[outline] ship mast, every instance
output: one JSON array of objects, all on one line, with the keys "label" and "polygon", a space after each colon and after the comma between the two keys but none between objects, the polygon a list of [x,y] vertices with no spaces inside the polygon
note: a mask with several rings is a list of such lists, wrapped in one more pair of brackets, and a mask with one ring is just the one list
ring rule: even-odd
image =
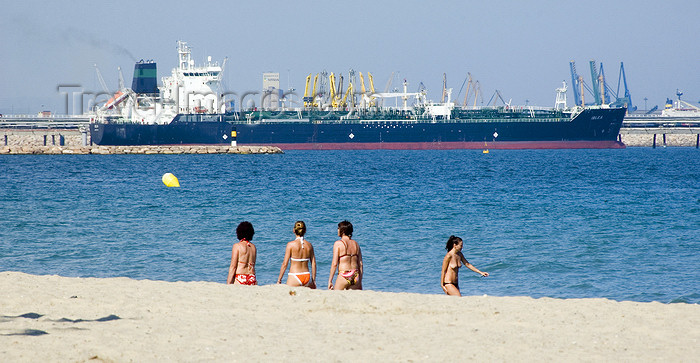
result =
[{"label": "ship mast", "polygon": [[178,47],[179,61],[179,69],[184,70],[188,70],[191,64],[191,51],[186,42],[177,40]]}]

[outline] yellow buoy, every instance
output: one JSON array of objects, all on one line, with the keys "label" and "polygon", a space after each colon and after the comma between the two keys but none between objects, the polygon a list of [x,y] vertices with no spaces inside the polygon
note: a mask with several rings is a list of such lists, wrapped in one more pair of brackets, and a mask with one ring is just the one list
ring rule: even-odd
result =
[{"label": "yellow buoy", "polygon": [[165,173],[162,178],[162,182],[168,187],[180,187],[178,179],[171,173]]},{"label": "yellow buoy", "polygon": [[488,148],[487,150],[486,148],[485,151],[484,149],[482,153],[484,154],[488,154],[489,152]]}]

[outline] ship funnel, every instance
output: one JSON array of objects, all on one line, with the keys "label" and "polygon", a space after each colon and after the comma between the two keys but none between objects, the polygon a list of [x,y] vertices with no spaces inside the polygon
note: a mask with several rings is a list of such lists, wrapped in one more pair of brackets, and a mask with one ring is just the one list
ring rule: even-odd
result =
[{"label": "ship funnel", "polygon": [[132,86],[133,91],[138,94],[158,94],[157,81],[157,72],[156,63],[152,61],[144,61],[142,60],[135,64]]}]

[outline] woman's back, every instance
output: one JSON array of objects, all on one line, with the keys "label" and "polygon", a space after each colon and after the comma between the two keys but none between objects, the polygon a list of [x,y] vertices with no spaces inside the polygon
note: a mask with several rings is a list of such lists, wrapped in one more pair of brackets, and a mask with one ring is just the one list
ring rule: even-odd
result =
[{"label": "woman's back", "polygon": [[240,243],[238,246],[238,265],[236,268],[236,274],[255,274],[256,248],[252,243]]},{"label": "woman's back", "polygon": [[359,255],[360,249],[359,245],[355,240],[349,239],[346,241],[342,239],[338,241],[341,245],[339,252],[339,269],[342,271],[354,270],[359,268]]},{"label": "woman's back", "polygon": [[290,250],[290,272],[309,271],[309,263],[313,255],[313,247],[310,242],[306,241],[305,239],[301,239],[297,238],[297,239],[288,243]]}]

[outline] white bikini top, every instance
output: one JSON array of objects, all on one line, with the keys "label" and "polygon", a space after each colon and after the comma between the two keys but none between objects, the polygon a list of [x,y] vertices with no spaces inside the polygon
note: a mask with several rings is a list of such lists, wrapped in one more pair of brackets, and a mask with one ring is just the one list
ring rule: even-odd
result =
[{"label": "white bikini top", "polygon": [[[291,258],[290,256],[290,260],[295,261],[301,262],[305,262],[311,260],[308,258],[301,259]],[[299,239],[301,243],[302,249],[304,248],[304,237],[302,236],[300,236],[296,238]]]}]

